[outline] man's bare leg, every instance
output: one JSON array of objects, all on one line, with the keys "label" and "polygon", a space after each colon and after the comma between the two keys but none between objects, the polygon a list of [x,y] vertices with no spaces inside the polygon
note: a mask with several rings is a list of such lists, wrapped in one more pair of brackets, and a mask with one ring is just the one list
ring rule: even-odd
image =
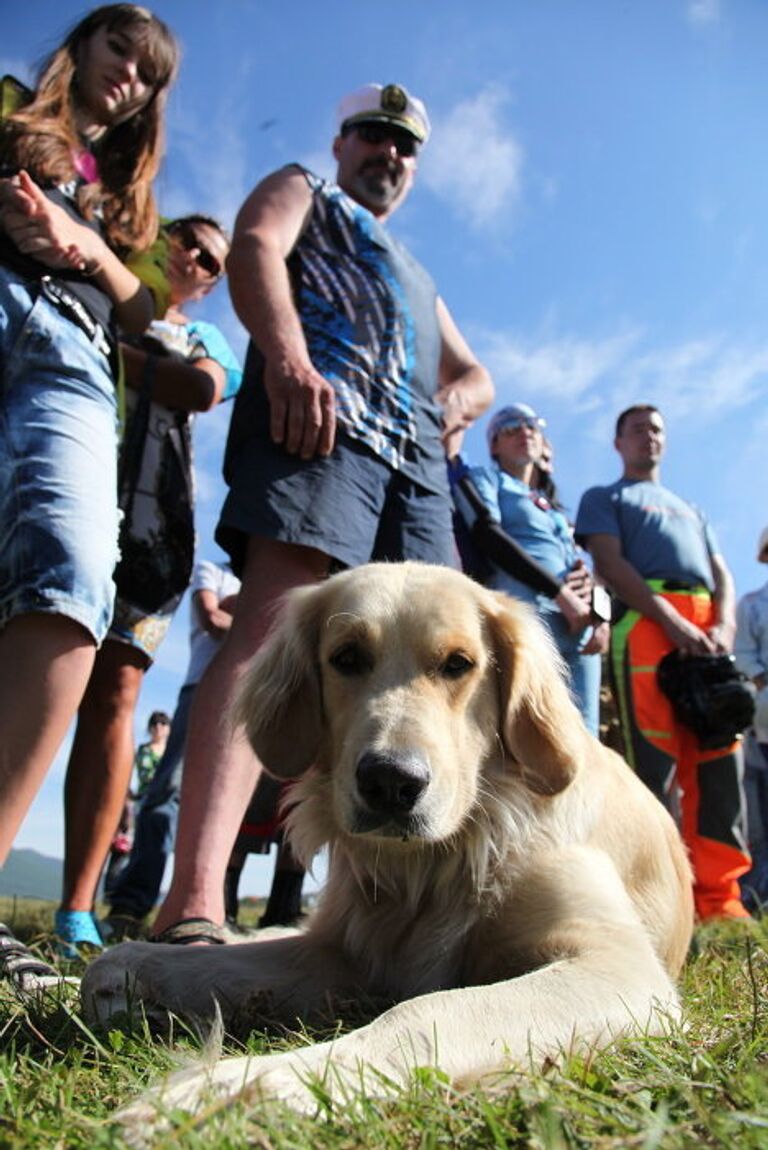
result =
[{"label": "man's bare leg", "polygon": [[155,926],[156,934],[185,918],[200,917],[221,924],[224,920],[224,876],[231,851],[261,768],[242,733],[228,726],[227,711],[242,675],[270,629],[276,603],[291,588],[316,582],[328,575],[329,556],[313,549],[260,538],[250,539],[241,588],[232,625],[222,645],[206,671],[196,691],[187,734],[173,880],[167,898],[160,909]]}]

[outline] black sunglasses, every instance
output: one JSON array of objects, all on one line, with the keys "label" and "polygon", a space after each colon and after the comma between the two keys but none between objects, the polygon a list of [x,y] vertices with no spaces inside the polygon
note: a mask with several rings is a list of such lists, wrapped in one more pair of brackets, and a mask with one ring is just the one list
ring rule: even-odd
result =
[{"label": "black sunglasses", "polygon": [[415,137],[405,130],[387,123],[365,122],[360,124],[352,125],[349,130],[355,130],[359,138],[367,143],[378,144],[388,141],[392,143],[401,157],[412,157],[418,153],[419,142]]},{"label": "black sunglasses", "polygon": [[185,250],[189,252],[196,250],[195,261],[198,265],[213,278],[219,278],[223,270],[220,261],[207,249],[203,246],[193,227],[185,222],[172,223],[167,229],[168,234],[178,238]]}]

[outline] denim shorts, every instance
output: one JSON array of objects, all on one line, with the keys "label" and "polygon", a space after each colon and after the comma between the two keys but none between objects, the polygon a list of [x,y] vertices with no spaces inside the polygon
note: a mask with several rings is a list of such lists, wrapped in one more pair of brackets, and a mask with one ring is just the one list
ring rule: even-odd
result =
[{"label": "denim shorts", "polygon": [[307,461],[288,453],[270,438],[267,412],[264,408],[248,439],[241,443],[235,457],[228,455],[226,477],[229,487],[216,534],[217,543],[229,554],[234,572],[241,575],[249,536],[259,536],[316,549],[332,558],[336,566],[353,567],[373,560],[398,561],[409,559],[454,567],[459,565],[452,523],[452,507],[447,485],[444,493],[429,490],[391,468],[366,447],[339,430],[332,455]]},{"label": "denim shorts", "polygon": [[24,280],[0,265],[0,564],[0,627],[16,616],[29,613],[59,614],[79,622],[100,644],[111,621],[114,593],[112,574],[117,558],[118,514],[116,495],[116,395],[107,357],[95,348],[83,331],[40,294],[37,283]]}]

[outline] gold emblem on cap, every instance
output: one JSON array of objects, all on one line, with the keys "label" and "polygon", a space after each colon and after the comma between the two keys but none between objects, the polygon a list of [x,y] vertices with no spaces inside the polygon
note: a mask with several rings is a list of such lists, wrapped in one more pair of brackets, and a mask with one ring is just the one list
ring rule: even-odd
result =
[{"label": "gold emblem on cap", "polygon": [[384,87],[381,93],[381,109],[384,111],[397,114],[403,113],[407,107],[408,99],[406,94],[400,86],[391,84]]}]

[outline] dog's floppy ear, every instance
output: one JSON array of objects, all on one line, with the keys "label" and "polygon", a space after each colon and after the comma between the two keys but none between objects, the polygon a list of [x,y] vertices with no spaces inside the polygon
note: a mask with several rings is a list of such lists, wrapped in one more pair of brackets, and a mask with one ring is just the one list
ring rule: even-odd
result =
[{"label": "dog's floppy ear", "polygon": [[316,661],[323,588],[314,586],[292,590],[283,600],[274,626],[247,671],[234,704],[233,720],[244,727],[249,742],[269,773],[280,778],[293,778],[303,773],[317,758],[322,736],[322,712],[319,679]]},{"label": "dog's floppy ear", "polygon": [[586,732],[580,715],[570,696],[560,669],[561,662],[551,639],[530,608],[502,594],[493,595],[487,618],[493,635],[499,679],[502,740],[508,753],[520,767],[524,781],[530,789],[540,794],[553,795],[565,789],[574,778],[585,751]]}]

